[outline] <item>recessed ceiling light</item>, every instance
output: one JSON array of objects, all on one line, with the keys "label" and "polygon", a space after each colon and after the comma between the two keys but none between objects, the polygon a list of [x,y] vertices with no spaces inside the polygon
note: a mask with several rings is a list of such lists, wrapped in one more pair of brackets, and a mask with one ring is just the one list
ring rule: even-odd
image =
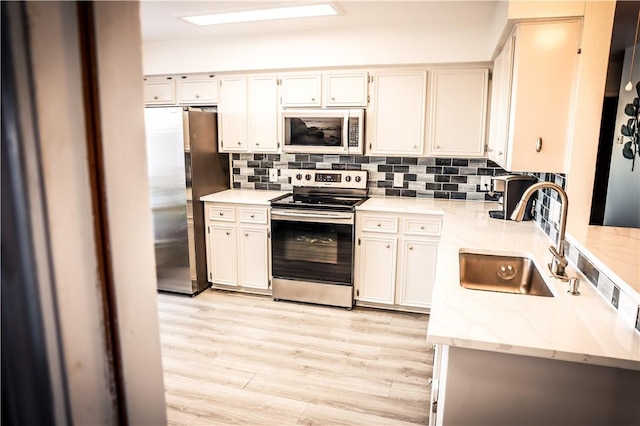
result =
[{"label": "recessed ceiling light", "polygon": [[318,4],[314,5],[299,6],[245,11],[182,17],[182,19],[199,26],[246,22],[268,20],[272,20],[293,18],[337,15],[336,11],[330,4]]}]

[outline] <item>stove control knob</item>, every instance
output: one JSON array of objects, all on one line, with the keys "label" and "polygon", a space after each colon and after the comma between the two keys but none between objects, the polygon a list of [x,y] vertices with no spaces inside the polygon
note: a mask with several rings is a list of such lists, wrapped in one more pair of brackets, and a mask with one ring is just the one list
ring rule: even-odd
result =
[{"label": "stove control knob", "polygon": [[350,182],[351,180],[351,176],[347,175],[345,178],[346,183],[347,182]]},{"label": "stove control knob", "polygon": [[302,174],[298,173],[296,176],[297,181],[298,180],[302,180]]},{"label": "stove control knob", "polygon": [[311,180],[311,176],[310,174],[306,174],[305,177],[306,180],[309,181]]},{"label": "stove control knob", "polygon": [[360,182],[361,181],[361,177],[360,176],[356,176],[355,179],[356,182]]}]

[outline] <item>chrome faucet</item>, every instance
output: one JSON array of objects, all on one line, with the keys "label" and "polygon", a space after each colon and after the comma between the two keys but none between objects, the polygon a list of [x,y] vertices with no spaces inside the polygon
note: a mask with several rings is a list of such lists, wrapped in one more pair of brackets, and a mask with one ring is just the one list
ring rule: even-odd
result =
[{"label": "chrome faucet", "polygon": [[551,246],[549,249],[553,256],[551,263],[547,265],[553,277],[565,281],[569,280],[565,272],[568,263],[564,255],[565,237],[566,224],[568,204],[568,199],[565,191],[559,185],[549,182],[542,182],[531,185],[524,193],[516,206],[510,218],[518,222],[523,220],[525,213],[527,203],[529,199],[538,189],[549,188],[553,189],[559,194],[561,201],[561,213],[556,247]]}]

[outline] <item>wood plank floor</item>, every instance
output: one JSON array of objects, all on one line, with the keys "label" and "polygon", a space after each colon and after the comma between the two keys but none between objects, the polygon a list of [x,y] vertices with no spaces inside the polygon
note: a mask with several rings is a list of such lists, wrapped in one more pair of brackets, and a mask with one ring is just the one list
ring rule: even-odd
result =
[{"label": "wood plank floor", "polygon": [[258,425],[338,425],[427,424],[429,413],[429,379],[432,373],[432,348],[426,343],[427,315],[358,308],[353,310],[287,302],[275,302],[269,297],[208,289],[195,298],[159,293],[159,310],[168,420],[171,425],[245,424]]}]

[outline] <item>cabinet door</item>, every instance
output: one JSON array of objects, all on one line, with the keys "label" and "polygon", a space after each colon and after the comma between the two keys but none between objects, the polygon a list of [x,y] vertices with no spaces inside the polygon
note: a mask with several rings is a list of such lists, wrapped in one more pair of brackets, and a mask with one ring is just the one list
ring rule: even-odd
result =
[{"label": "cabinet door", "polygon": [[488,83],[488,68],[472,68],[468,69],[443,69],[431,71],[429,121],[429,155],[478,157],[484,155]]},{"label": "cabinet door", "polygon": [[368,77],[367,73],[329,73],[326,75],[325,94],[325,105],[334,107],[361,106],[367,106],[367,99]]},{"label": "cabinet door", "polygon": [[154,105],[168,105],[175,104],[176,100],[175,91],[175,80],[171,77],[144,77],[144,98],[145,104]]},{"label": "cabinet door", "polygon": [[397,291],[397,303],[401,305],[426,308],[431,306],[432,294],[434,284],[435,272],[437,257],[438,239],[405,239],[402,243],[400,268],[399,271],[399,283]]},{"label": "cabinet door", "polygon": [[209,227],[209,236],[210,240],[209,245],[211,249],[210,257],[211,277],[211,282],[227,285],[237,285],[237,264],[236,260],[237,256],[236,243],[236,228],[232,226],[225,226],[212,223]]},{"label": "cabinet door", "polygon": [[279,128],[278,99],[278,89],[276,75],[266,75],[264,76],[253,76],[249,77],[249,106],[248,132],[250,149],[254,152],[277,152],[278,148]]},{"label": "cabinet door", "polygon": [[396,266],[397,242],[397,237],[383,237],[366,235],[360,238],[357,250],[359,269],[357,288],[359,301],[371,302],[385,304],[394,304],[394,297]]},{"label": "cabinet door", "polygon": [[205,76],[182,76],[178,81],[178,102],[182,104],[205,104],[209,105],[213,104],[217,104],[218,98],[217,94],[218,86],[216,75],[207,75]]},{"label": "cabinet door", "polygon": [[269,271],[268,268],[268,237],[266,228],[255,228],[239,227],[238,243],[239,285],[245,287],[249,287],[268,290]]},{"label": "cabinet door", "polygon": [[511,71],[512,61],[512,51],[513,39],[509,38],[499,55],[495,58],[494,65],[492,82],[491,109],[489,135],[489,139],[487,153],[488,158],[502,167],[506,167],[507,148],[508,118],[510,99]]},{"label": "cabinet door", "polygon": [[289,107],[321,106],[321,74],[302,74],[300,75],[286,75],[282,76],[282,107]]},{"label": "cabinet door", "polygon": [[235,152],[248,150],[247,133],[247,96],[246,77],[242,76],[221,77],[220,96],[218,110],[219,114],[220,132],[219,142],[221,151]]},{"label": "cabinet door", "polygon": [[367,127],[368,155],[422,155],[424,145],[425,127],[426,71],[391,72],[378,73],[373,76],[373,92],[371,102],[371,115],[368,114]]},{"label": "cabinet door", "polygon": [[508,171],[551,172],[564,174],[566,149],[571,138],[569,124],[572,120],[573,100],[577,67],[580,26],[579,21],[554,21],[525,23],[517,25],[515,36],[509,121],[509,147],[506,164]]}]

